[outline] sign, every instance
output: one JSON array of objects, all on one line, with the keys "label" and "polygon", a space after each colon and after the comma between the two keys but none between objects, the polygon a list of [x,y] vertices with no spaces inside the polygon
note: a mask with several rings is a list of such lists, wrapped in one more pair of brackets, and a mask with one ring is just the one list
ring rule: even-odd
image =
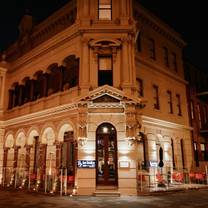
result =
[{"label": "sign", "polygon": [[130,166],[130,162],[128,161],[120,161],[119,163],[119,167],[122,168],[129,168]]},{"label": "sign", "polygon": [[77,163],[77,167],[80,168],[95,168],[96,164],[96,161],[94,160],[78,160]]},{"label": "sign", "polygon": [[158,165],[157,161],[149,161],[150,167],[152,167],[157,168],[158,166]]}]

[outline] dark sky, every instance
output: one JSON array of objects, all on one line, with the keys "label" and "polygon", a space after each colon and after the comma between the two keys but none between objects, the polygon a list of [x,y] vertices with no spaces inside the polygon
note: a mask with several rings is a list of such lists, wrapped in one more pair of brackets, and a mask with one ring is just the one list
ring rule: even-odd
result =
[{"label": "dark sky", "polygon": [[[207,22],[208,16],[206,1],[201,0],[197,1],[175,0],[137,0],[141,3],[147,8],[151,10],[155,14],[161,18],[167,23],[172,26],[175,30],[181,34],[183,38],[188,44],[185,50],[185,55],[189,58],[192,63],[208,72],[207,54],[208,42]],[[0,7],[0,51],[4,50],[9,44],[13,42],[18,35],[18,24],[27,7],[30,9],[35,21],[38,22],[42,20],[62,6],[70,0],[6,0],[2,0]]]}]

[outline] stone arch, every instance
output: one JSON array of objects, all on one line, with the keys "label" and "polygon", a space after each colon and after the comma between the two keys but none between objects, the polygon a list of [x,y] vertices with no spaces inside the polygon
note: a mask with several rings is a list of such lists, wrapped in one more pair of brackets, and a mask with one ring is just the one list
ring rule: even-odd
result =
[{"label": "stone arch", "polygon": [[73,125],[72,125],[69,123],[63,123],[59,126],[58,131],[58,141],[62,142],[64,138],[64,133],[68,131],[74,131],[74,129]]},{"label": "stone arch", "polygon": [[12,148],[14,145],[14,137],[12,133],[10,132],[9,131],[5,137],[6,139],[5,138],[5,142],[4,146],[7,148]]},{"label": "stone arch", "polygon": [[54,128],[53,128],[49,126],[45,128],[44,128],[42,133],[41,136],[41,143],[44,144],[53,145],[55,141],[56,136],[55,133]]},{"label": "stone arch", "polygon": [[105,39],[94,40],[90,42],[90,45],[91,47],[101,45],[107,45],[117,47],[121,45],[121,42],[119,40],[113,39],[103,38]]},{"label": "stone arch", "polygon": [[22,148],[25,146],[26,142],[26,136],[24,135],[26,135],[23,129],[19,130],[16,134],[15,144],[16,146],[20,146]]},{"label": "stone arch", "polygon": [[34,137],[38,137],[39,135],[39,131],[37,127],[33,127],[29,129],[31,130],[28,131],[27,139],[27,143],[28,145],[32,145],[33,143]]}]

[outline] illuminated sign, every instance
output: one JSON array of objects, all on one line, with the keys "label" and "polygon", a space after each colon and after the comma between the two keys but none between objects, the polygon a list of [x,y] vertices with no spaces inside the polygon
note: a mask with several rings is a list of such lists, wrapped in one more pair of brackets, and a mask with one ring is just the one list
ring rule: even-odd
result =
[{"label": "illuminated sign", "polygon": [[130,166],[130,162],[128,161],[120,161],[119,163],[119,167],[122,168],[129,168]]},{"label": "illuminated sign", "polygon": [[158,167],[158,165],[157,161],[149,161],[150,168],[151,167],[156,167],[154,168]]},{"label": "illuminated sign", "polygon": [[96,164],[96,161],[94,160],[78,160],[77,163],[77,167],[80,168],[95,168]]}]

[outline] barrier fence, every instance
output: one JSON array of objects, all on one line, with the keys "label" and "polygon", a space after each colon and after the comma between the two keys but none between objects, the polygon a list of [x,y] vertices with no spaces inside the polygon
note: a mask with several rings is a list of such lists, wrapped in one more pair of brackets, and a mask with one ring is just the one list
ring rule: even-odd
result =
[{"label": "barrier fence", "polygon": [[160,170],[156,170],[153,174],[145,173],[141,171],[138,172],[137,181],[138,192],[139,191],[144,191],[145,189],[149,189],[151,188],[156,189],[160,187],[167,189],[171,187],[178,186],[185,184],[204,184],[208,185],[208,176],[207,172],[188,172],[183,170],[181,171],[177,171],[169,172],[162,174]]},{"label": "barrier fence", "polygon": [[76,193],[76,188],[74,182],[74,176],[68,174],[68,170],[65,168],[60,169],[51,171],[52,170],[47,170],[43,172],[39,169],[38,168],[36,172],[34,172],[30,170],[26,170],[23,168],[3,168],[1,172],[2,173],[1,182],[1,186],[7,188],[26,189],[30,191],[41,192],[49,193],[54,194],[60,194],[60,196],[65,195],[71,195]]}]

